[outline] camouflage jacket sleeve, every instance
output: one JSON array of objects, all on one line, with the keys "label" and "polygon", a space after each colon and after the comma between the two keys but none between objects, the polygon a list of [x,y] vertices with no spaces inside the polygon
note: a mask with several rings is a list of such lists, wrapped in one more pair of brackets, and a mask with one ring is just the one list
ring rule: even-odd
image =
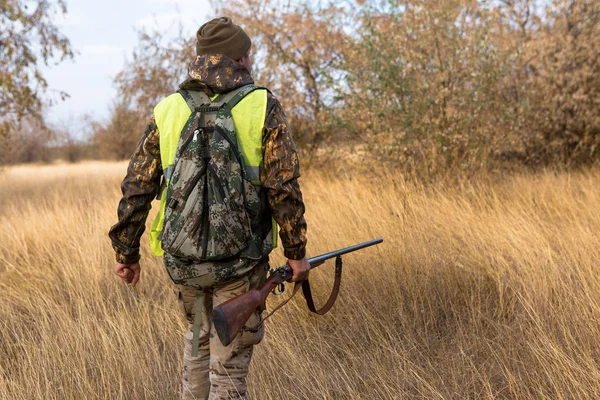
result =
[{"label": "camouflage jacket sleeve", "polygon": [[160,188],[160,180],[162,173],[160,157],[159,133],[153,117],[133,154],[128,167],[127,174],[121,185],[123,196],[118,206],[118,222],[109,230],[109,236],[116,254],[117,263],[133,263],[139,261],[140,238],[145,229],[145,222],[151,207],[151,203],[158,193]]},{"label": "camouflage jacket sleeve", "polygon": [[280,228],[280,234],[285,256],[290,259],[300,259],[305,256],[306,236],[307,225],[304,216],[305,208],[298,180],[300,175],[299,160],[286,117],[280,104],[276,98],[269,93],[268,98],[267,113],[263,135],[263,168],[261,172],[261,183],[267,191],[268,202],[274,218]]}]

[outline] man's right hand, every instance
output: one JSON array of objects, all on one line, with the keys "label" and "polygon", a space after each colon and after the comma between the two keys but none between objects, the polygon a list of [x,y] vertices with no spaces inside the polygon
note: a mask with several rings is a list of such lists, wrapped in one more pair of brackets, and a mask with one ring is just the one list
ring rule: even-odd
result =
[{"label": "man's right hand", "polygon": [[121,278],[125,283],[131,284],[135,286],[139,280],[141,271],[141,267],[139,263],[125,264],[117,263],[115,269],[115,274]]},{"label": "man's right hand", "polygon": [[292,278],[291,278],[290,282],[294,282],[301,281],[308,279],[310,268],[310,264],[305,256],[302,260],[296,260],[288,259],[288,265],[292,268],[293,274]]}]

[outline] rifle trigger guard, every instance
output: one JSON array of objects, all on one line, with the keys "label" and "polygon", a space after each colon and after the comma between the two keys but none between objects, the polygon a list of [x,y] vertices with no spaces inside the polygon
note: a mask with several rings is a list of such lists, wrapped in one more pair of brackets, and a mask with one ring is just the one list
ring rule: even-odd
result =
[{"label": "rifle trigger guard", "polygon": [[274,289],[273,287],[272,293],[276,295],[280,295],[284,293],[285,291],[285,287],[284,283],[279,283]]}]

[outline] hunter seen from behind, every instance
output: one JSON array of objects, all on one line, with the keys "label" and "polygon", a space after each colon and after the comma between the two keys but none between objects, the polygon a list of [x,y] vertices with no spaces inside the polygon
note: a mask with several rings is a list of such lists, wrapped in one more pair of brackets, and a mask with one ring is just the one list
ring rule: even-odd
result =
[{"label": "hunter seen from behind", "polygon": [[[179,399],[182,391],[183,337],[189,326],[162,258],[151,256],[148,233],[160,201],[154,201],[140,245],[142,271],[138,285],[125,285],[115,274],[115,255],[107,232],[116,221],[121,182],[157,103],[178,90],[196,56],[196,30],[213,17],[228,16],[251,36],[251,73],[257,85],[268,87],[284,109],[300,161],[309,258],[381,237],[383,242],[343,255],[343,277],[335,306],[323,317],[310,313],[300,293],[265,322],[265,339],[254,347],[246,391],[248,399],[591,399],[600,397],[600,168],[600,2],[592,0],[307,1],[256,0],[144,2],[122,5],[117,16],[115,4],[53,0],[7,0],[0,4],[0,276],[0,399]],[[325,304],[334,284],[334,257],[310,271],[310,281],[317,308]],[[295,286],[287,283],[284,295],[267,295],[267,313],[289,297]],[[270,268],[286,265],[281,245],[270,254]]]}]

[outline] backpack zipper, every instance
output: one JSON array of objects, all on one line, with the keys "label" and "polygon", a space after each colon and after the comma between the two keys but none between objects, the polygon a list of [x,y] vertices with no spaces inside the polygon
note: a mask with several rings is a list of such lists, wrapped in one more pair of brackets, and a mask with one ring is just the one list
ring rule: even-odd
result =
[{"label": "backpack zipper", "polygon": [[194,177],[191,184],[188,187],[188,188],[182,197],[183,201],[187,201],[193,190],[201,178],[203,174],[205,174],[207,168],[207,164],[205,164]]},{"label": "backpack zipper", "polygon": [[[179,163],[181,156],[183,153],[187,148],[191,142],[192,140],[196,140],[197,138],[197,133],[199,133],[199,129],[197,128],[192,134],[187,137],[185,141],[179,149],[179,151],[177,152],[175,157],[176,161],[174,165],[173,166],[173,172],[174,172]],[[172,177],[175,174],[172,174],[171,179]]]},{"label": "backpack zipper", "polygon": [[[204,190],[203,216],[204,222],[203,234],[204,236],[204,241],[202,253],[201,260],[206,260],[207,256],[208,239],[210,229],[209,227],[210,221],[209,214],[208,199],[207,201],[208,193],[208,175],[206,175]],[[208,163],[204,164],[208,166]]]},{"label": "backpack zipper", "polygon": [[208,168],[210,172],[213,177],[214,181],[216,181],[218,190],[221,197],[225,203],[229,203],[228,195],[227,197],[220,179],[218,175],[213,167],[209,165]]}]

